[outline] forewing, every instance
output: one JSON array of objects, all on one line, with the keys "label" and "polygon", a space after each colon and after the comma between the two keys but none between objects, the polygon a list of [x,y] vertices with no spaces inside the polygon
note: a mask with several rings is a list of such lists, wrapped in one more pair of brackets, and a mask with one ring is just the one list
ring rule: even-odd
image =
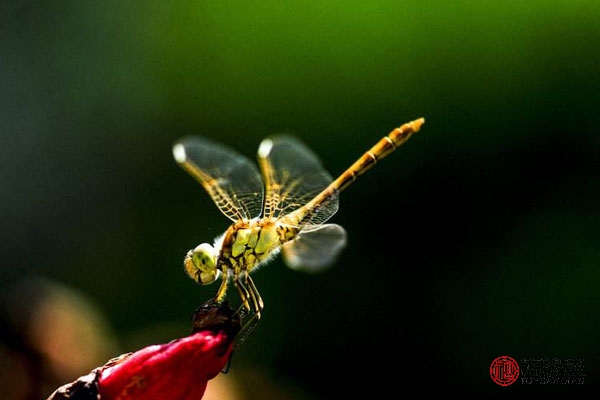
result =
[{"label": "forewing", "polygon": [[[258,160],[266,189],[263,216],[268,217],[279,217],[295,210],[307,203],[332,182],[332,177],[323,167],[317,156],[304,144],[298,139],[289,135],[274,135],[263,140],[258,151]],[[327,204],[323,204],[303,223],[318,224],[323,223],[333,215],[338,210],[338,198],[335,194],[329,200]]]},{"label": "forewing", "polygon": [[283,245],[283,258],[287,265],[291,268],[308,272],[320,272],[331,266],[338,256],[341,250],[345,247],[347,234],[342,226],[335,224],[324,224],[307,231],[301,231],[297,238]]},{"label": "forewing", "polygon": [[233,222],[244,218],[249,219],[260,216],[263,198],[263,184],[256,165],[246,157],[223,145],[203,137],[185,137],[175,143],[173,147],[173,155],[178,164],[197,180],[209,194],[219,209]]}]

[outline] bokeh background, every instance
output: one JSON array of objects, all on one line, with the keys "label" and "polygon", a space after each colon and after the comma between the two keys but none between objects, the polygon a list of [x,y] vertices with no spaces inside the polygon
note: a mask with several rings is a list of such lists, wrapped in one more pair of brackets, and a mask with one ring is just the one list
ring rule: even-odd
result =
[{"label": "bokeh background", "polygon": [[[287,269],[279,258],[253,276],[266,303],[263,321],[234,356],[230,371],[209,384],[209,391],[220,387],[236,399],[326,399],[438,390],[456,394],[585,393],[599,389],[600,364],[600,3],[593,0],[501,1],[242,2],[226,1],[6,1],[0,5],[0,288],[1,294],[0,392],[3,398],[45,398],[52,390],[121,353],[189,334],[191,312],[217,289],[194,284],[181,270],[185,251],[224,232],[228,222],[197,183],[174,163],[171,144],[183,135],[202,134],[222,142],[253,158],[261,138],[280,131],[298,135],[317,153],[333,176],[339,173],[392,128],[419,117],[427,118],[421,132],[341,194],[339,211],[331,221],[345,226],[350,242],[336,266],[321,275],[306,275]],[[496,385],[489,376],[490,363],[502,354],[521,359],[584,359],[584,385]]]}]

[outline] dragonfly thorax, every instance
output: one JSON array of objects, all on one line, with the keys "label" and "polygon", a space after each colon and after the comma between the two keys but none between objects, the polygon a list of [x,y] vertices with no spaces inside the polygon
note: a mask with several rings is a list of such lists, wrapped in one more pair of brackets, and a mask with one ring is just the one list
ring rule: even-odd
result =
[{"label": "dragonfly thorax", "polygon": [[266,218],[264,219],[255,219],[248,221],[240,221],[232,225],[225,233],[220,244],[219,254],[217,260],[217,269],[230,272],[237,276],[241,271],[251,272],[257,266],[279,253],[281,246],[285,241],[289,240],[284,233],[285,229],[273,219]]}]

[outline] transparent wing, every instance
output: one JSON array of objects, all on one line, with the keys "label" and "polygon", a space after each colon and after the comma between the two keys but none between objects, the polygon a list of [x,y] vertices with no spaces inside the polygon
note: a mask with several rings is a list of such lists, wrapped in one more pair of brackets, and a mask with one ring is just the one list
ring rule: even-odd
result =
[{"label": "transparent wing", "polygon": [[[265,138],[258,149],[258,160],[266,188],[263,217],[279,217],[295,210],[306,204],[332,182],[332,178],[322,165],[319,159],[308,147],[295,137],[287,135],[277,135]],[[330,197],[326,204],[322,204],[302,223],[313,224],[320,224],[328,220],[338,210],[338,199],[337,194]]]},{"label": "transparent wing", "polygon": [[283,245],[283,256],[284,260],[289,267],[295,269],[310,272],[320,272],[333,264],[340,252],[345,247],[346,241],[346,231],[340,225],[334,224],[324,224],[307,231],[301,231],[297,238]]},{"label": "transparent wing", "polygon": [[255,163],[251,162],[248,158],[223,145],[203,137],[185,137],[175,143],[173,147],[173,154],[176,161],[203,186],[220,210],[232,221],[237,221],[241,219],[249,219],[260,216],[263,200],[263,183]]}]

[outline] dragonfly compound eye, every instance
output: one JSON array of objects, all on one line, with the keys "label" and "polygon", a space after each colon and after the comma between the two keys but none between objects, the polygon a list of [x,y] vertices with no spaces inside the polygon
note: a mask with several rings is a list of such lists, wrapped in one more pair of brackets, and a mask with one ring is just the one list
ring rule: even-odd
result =
[{"label": "dragonfly compound eye", "polygon": [[202,284],[210,284],[219,278],[221,272],[216,269],[216,260],[214,248],[207,242],[196,247],[194,250],[190,251],[186,257],[184,264],[186,271],[191,278]]}]

